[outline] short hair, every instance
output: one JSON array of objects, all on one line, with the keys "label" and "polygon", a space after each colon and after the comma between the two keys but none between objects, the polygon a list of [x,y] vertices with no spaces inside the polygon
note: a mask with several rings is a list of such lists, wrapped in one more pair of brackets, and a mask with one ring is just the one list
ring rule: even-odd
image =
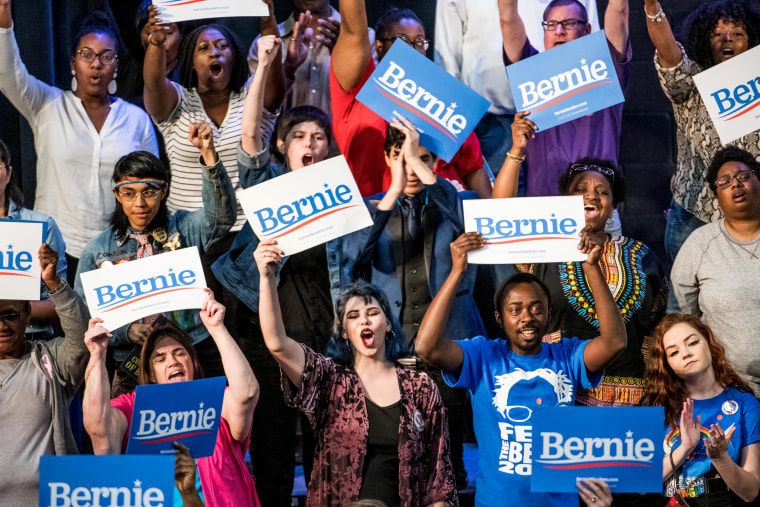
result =
[{"label": "short hair", "polygon": [[543,13],[543,21],[547,21],[549,13],[553,8],[561,6],[575,6],[579,8],[582,14],[583,20],[588,25],[588,15],[586,7],[578,0],[552,0],[545,9]]},{"label": "short hair", "polygon": [[327,138],[328,146],[332,145],[333,136],[331,119],[328,114],[318,107],[307,105],[292,107],[277,117],[274,129],[276,135],[270,137],[270,153],[274,161],[283,165],[286,161],[285,157],[279,150],[277,146],[278,139],[284,142],[291,130],[297,125],[304,122],[313,122],[323,129]]},{"label": "short hair", "polygon": [[[161,161],[152,153],[145,151],[136,151],[123,156],[116,163],[112,179],[113,185],[128,178],[150,178],[164,181],[165,194],[160,204],[158,213],[149,226],[149,230],[165,226],[168,218],[168,211],[165,200],[168,198],[171,180],[171,173]],[[116,206],[110,219],[111,227],[117,238],[124,238],[128,232],[129,222],[120,203],[116,199]]]},{"label": "short hair", "polygon": [[75,36],[71,53],[74,57],[82,38],[90,34],[94,33],[107,35],[113,40],[115,45],[114,49],[116,54],[120,54],[120,38],[118,34],[118,28],[112,18],[102,11],[94,11],[87,16],[81,23],[79,28]]},{"label": "short hair", "polygon": [[[624,188],[622,175],[620,170],[612,161],[608,160],[590,157],[583,157],[568,165],[566,171],[560,178],[558,186],[559,195],[570,195],[570,186],[572,182],[571,170],[574,166],[579,164],[586,165],[595,165],[609,169],[613,172],[614,177],[598,172],[608,180],[612,191],[613,206],[615,206],[624,200]],[[572,176],[576,176],[579,172],[575,172]]]},{"label": "short hair", "polygon": [[379,288],[363,280],[360,280],[343,288],[336,304],[336,315],[333,334],[326,347],[325,355],[332,358],[335,362],[347,367],[353,367],[355,355],[355,350],[349,339],[343,337],[344,332],[343,321],[345,317],[347,303],[354,297],[362,298],[368,304],[372,298],[377,301],[386,318],[391,322],[392,330],[385,335],[386,342],[385,359],[397,363],[398,359],[410,355],[410,349],[402,330],[391,312],[390,305],[386,296]]},{"label": "short hair", "polygon": [[[10,180],[5,190],[5,196],[6,202],[1,204],[4,206],[9,204],[10,200],[12,200],[16,206],[14,211],[18,211],[23,207],[24,201],[24,195],[20,188],[14,181],[21,172],[12,172]],[[4,164],[7,170],[11,170],[11,154],[9,148],[1,138],[0,140],[0,163]]]},{"label": "short hair", "polygon": [[203,370],[193,345],[192,339],[184,332],[169,324],[170,325],[153,330],[149,335],[142,348],[141,357],[140,368],[138,372],[138,384],[143,385],[151,384],[155,383],[154,374],[150,360],[152,354],[155,350],[157,343],[162,339],[166,337],[170,338],[186,349],[192,361],[194,371],[192,380],[196,380],[204,378]]},{"label": "short hair", "polygon": [[390,156],[394,148],[401,150],[406,138],[405,133],[389,124],[386,127],[386,132],[384,144],[384,150],[385,154]]},{"label": "short hair", "polygon": [[707,172],[706,181],[710,188],[714,190],[716,186],[717,177],[722,166],[729,162],[737,162],[742,163],[755,173],[755,175],[760,179],[760,164],[751,153],[735,146],[726,146],[716,152],[711,162]]},{"label": "short hair", "polygon": [[240,94],[248,78],[249,71],[246,59],[246,54],[241,49],[241,45],[234,32],[225,26],[217,23],[200,25],[181,40],[179,55],[180,83],[183,87],[190,89],[198,86],[197,74],[194,68],[193,60],[195,47],[198,39],[203,32],[208,29],[217,29],[227,41],[232,54],[232,70],[229,83],[230,90]]},{"label": "short hair", "polygon": [[503,310],[503,306],[510,292],[518,285],[526,283],[535,283],[542,289],[547,299],[547,306],[551,308],[551,296],[548,288],[542,280],[530,273],[519,272],[512,275],[501,283],[497,289],[494,298],[494,303],[495,311],[501,314]]},{"label": "short hair", "polygon": [[752,48],[760,43],[760,13],[751,1],[737,0],[714,0],[704,3],[689,14],[680,26],[677,32],[677,36],[689,58],[697,63],[702,69],[706,69],[714,65],[711,44],[711,36],[719,20],[730,21],[742,26],[746,30],[748,37],[748,48]]},{"label": "short hair", "polygon": [[415,12],[407,8],[398,8],[394,7],[385,11],[378,20],[375,28],[376,40],[380,40],[389,36],[390,34],[391,27],[403,19],[410,19],[416,21],[425,30],[424,24],[422,22]]}]

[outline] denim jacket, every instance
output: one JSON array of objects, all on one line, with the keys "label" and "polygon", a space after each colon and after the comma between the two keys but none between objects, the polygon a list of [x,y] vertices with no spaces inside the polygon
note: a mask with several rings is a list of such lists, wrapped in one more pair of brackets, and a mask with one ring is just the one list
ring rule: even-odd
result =
[{"label": "denim jacket", "polygon": [[[167,237],[171,239],[178,234],[179,248],[197,246],[201,255],[213,244],[224,237],[235,222],[237,207],[237,203],[231,182],[222,163],[218,161],[215,165],[203,168],[203,180],[202,195],[204,208],[191,212],[180,210],[170,215],[166,225]],[[88,242],[80,258],[75,284],[75,289],[80,296],[84,297],[80,274],[85,272],[100,268],[104,262],[118,264],[136,259],[139,243],[128,235],[124,238],[117,238],[113,229],[109,228]],[[195,321],[188,329],[181,325],[196,344],[209,335],[199,318],[198,310],[194,310]],[[128,325],[115,330],[109,340],[111,346],[130,345],[127,335]],[[119,350],[115,354],[116,360],[125,359],[128,350]],[[160,250],[162,245],[151,236],[150,240],[155,252]]]},{"label": "denim jacket", "polygon": [[[220,257],[212,266],[213,273],[221,283],[252,310],[258,313],[259,295],[259,271],[252,254],[260,242],[247,221],[243,228],[237,235],[229,251]],[[287,166],[270,163],[270,151],[266,148],[252,156],[247,155],[238,145],[238,165],[241,187],[247,188],[289,172]],[[343,254],[340,238],[326,242],[326,250],[331,294],[334,308],[340,294],[342,287],[352,282],[351,265]],[[286,256],[277,272],[278,284],[279,282],[279,271],[288,259]]]}]

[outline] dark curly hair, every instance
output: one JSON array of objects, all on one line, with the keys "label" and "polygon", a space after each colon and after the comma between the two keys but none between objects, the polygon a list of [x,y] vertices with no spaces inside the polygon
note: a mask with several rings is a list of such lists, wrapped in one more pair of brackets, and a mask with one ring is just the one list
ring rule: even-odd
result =
[{"label": "dark curly hair", "polygon": [[702,69],[706,69],[714,65],[711,44],[711,36],[719,20],[730,21],[741,26],[746,30],[748,37],[748,47],[752,48],[760,43],[760,13],[750,0],[712,0],[704,3],[699,8],[690,13],[680,26],[677,35],[690,59],[700,65]]},{"label": "dark curly hair", "polygon": [[367,303],[375,299],[386,317],[391,323],[392,331],[387,333],[385,337],[386,341],[385,360],[397,363],[398,359],[410,355],[410,348],[401,329],[393,315],[386,295],[377,287],[363,280],[359,280],[343,289],[336,305],[336,316],[333,334],[327,345],[325,355],[331,358],[337,363],[350,368],[354,365],[355,350],[349,340],[343,337],[345,329],[343,325],[347,303],[354,297],[362,298]]},{"label": "dark curly hair", "polygon": [[115,53],[120,54],[121,41],[117,27],[113,18],[103,11],[94,11],[87,16],[81,23],[79,28],[75,36],[71,52],[72,56],[76,55],[77,48],[82,38],[92,33],[103,34],[111,38],[115,44]]},{"label": "dark curly hair", "polygon": [[[624,200],[624,195],[622,174],[616,165],[608,160],[589,157],[583,157],[570,164],[564,174],[560,177],[558,190],[560,195],[570,195],[570,185],[572,181],[571,172],[572,167],[577,164],[590,165],[595,165],[609,169],[614,173],[614,178],[600,172],[609,181],[612,191],[613,207]],[[579,174],[576,171],[572,176]]]},{"label": "dark curly hair", "polygon": [[709,166],[706,181],[711,188],[714,189],[720,169],[723,165],[729,162],[738,162],[743,164],[753,171],[758,178],[760,178],[760,164],[752,154],[735,146],[726,146],[716,152]]},{"label": "dark curly hair", "polygon": [[376,40],[380,40],[388,37],[392,26],[403,19],[410,19],[415,21],[421,25],[424,31],[424,25],[415,12],[407,8],[398,8],[394,7],[387,10],[381,15],[376,24],[375,30],[376,34]]},{"label": "dark curly hair", "polygon": [[740,391],[752,394],[751,388],[735,371],[728,362],[725,356],[725,349],[716,339],[711,329],[696,316],[685,314],[668,314],[660,321],[654,332],[654,340],[649,357],[646,359],[645,392],[642,404],[648,406],[665,406],[665,423],[673,428],[677,428],[683,403],[688,397],[684,382],[673,370],[668,362],[663,342],[664,336],[674,325],[684,323],[692,327],[707,340],[710,351],[716,382],[722,387],[733,387]]},{"label": "dark curly hair", "polygon": [[180,83],[183,87],[190,89],[198,87],[198,80],[193,61],[196,44],[199,37],[206,29],[217,29],[227,41],[232,54],[232,71],[229,83],[229,90],[240,94],[248,78],[249,71],[246,60],[246,53],[241,50],[241,45],[236,35],[224,25],[214,23],[199,26],[182,39],[179,55]]}]

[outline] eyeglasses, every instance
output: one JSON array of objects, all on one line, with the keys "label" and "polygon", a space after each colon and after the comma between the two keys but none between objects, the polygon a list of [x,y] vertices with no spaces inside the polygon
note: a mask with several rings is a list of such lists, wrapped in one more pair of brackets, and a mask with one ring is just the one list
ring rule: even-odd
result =
[{"label": "eyeglasses", "polygon": [[4,322],[7,325],[11,325],[17,322],[21,319],[22,315],[20,312],[15,312],[11,313],[0,314],[0,321]]},{"label": "eyeglasses", "polygon": [[107,50],[100,53],[95,53],[92,49],[88,48],[84,48],[76,51],[76,53],[80,56],[81,60],[87,63],[93,63],[96,57],[100,60],[101,63],[105,65],[109,65],[113,63],[118,57],[116,53],[110,50]]},{"label": "eyeglasses", "polygon": [[559,21],[551,20],[541,22],[544,31],[556,31],[557,26],[561,24],[564,30],[570,30],[575,28],[579,23],[585,25],[588,23],[584,20],[574,19],[571,18]]},{"label": "eyeglasses", "polygon": [[119,196],[126,201],[129,202],[136,200],[138,194],[142,196],[145,201],[151,200],[155,200],[163,190],[163,188],[147,188],[140,192],[136,192],[132,190],[123,190],[118,191]]},{"label": "eyeglasses", "polygon": [[574,175],[582,172],[591,171],[595,171],[600,173],[610,178],[613,183],[614,183],[615,174],[613,170],[607,167],[591,164],[573,164],[568,171],[569,179],[572,179]]},{"label": "eyeglasses", "polygon": [[426,39],[420,39],[412,40],[407,37],[403,35],[394,36],[380,39],[382,41],[391,41],[392,44],[396,39],[400,39],[410,46],[414,47],[419,50],[426,51],[429,49],[430,40]]},{"label": "eyeglasses", "polygon": [[753,175],[753,171],[749,170],[743,170],[739,171],[733,175],[725,175],[717,179],[715,183],[715,188],[725,189],[731,186],[734,179],[736,179],[738,183],[744,183],[749,181]]}]

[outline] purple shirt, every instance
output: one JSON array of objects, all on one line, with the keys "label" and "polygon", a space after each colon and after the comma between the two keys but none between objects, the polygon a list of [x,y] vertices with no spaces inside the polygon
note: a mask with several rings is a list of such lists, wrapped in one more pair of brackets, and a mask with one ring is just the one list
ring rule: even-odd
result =
[{"label": "purple shirt", "polygon": [[[583,157],[591,157],[612,161],[616,166],[618,160],[623,102],[589,115],[584,116],[558,126],[537,132],[535,138],[528,143],[525,152],[526,159],[523,165],[526,177],[526,196],[554,196],[559,194],[559,180],[570,164]],[[633,51],[629,42],[625,57],[607,41],[621,88],[625,90]],[[526,38],[522,59],[535,55],[539,52],[530,45]],[[505,55],[505,63],[510,64]]]}]

